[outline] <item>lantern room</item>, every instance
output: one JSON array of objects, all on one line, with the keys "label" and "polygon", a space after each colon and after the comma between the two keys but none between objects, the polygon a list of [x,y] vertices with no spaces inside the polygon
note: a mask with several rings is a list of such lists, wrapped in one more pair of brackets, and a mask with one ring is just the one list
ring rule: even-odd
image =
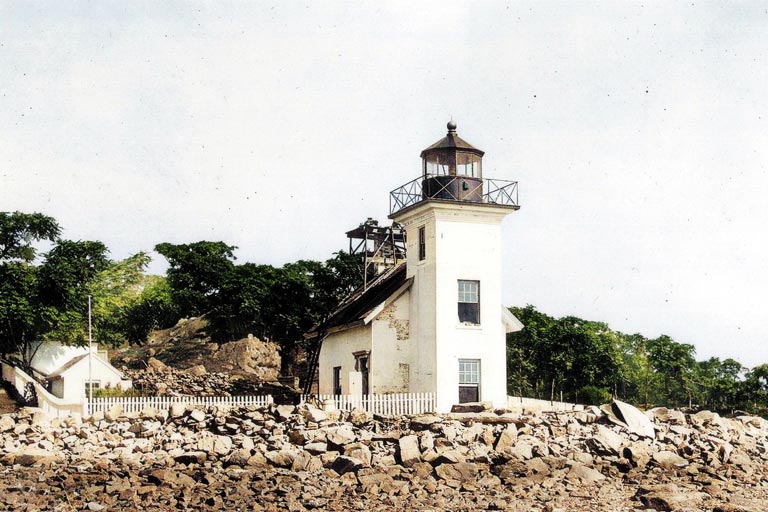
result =
[{"label": "lantern room", "polygon": [[464,176],[482,179],[482,159],[484,152],[474,147],[459,137],[456,132],[457,124],[451,120],[447,125],[448,131],[447,135],[442,139],[421,152],[421,157],[423,161],[423,170],[424,178],[431,176]]},{"label": "lantern room", "polygon": [[515,209],[519,208],[517,200],[517,182],[489,178],[483,177],[482,160],[485,152],[474,147],[457,135],[455,122],[451,121],[447,124],[448,131],[445,137],[422,151],[420,155],[422,162],[422,174],[416,178],[395,189],[390,192],[390,219],[398,212],[413,207],[424,201],[441,201],[478,203],[509,207]]},{"label": "lantern room", "polygon": [[422,151],[421,156],[423,163],[423,198],[477,202],[482,202],[483,192],[482,167],[482,157],[484,152],[474,147],[459,137],[456,132],[457,124],[451,120],[447,125],[448,133],[444,138]]}]

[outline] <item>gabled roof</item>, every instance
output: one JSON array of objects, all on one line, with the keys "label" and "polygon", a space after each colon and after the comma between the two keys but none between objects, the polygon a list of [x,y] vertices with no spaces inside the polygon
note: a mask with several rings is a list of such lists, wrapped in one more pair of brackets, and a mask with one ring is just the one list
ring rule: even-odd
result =
[{"label": "gabled roof", "polygon": [[310,337],[317,334],[323,329],[326,333],[365,324],[373,319],[368,316],[399,291],[401,292],[408,288],[414,278],[406,279],[406,264],[403,263],[386,271],[379,276],[369,285],[367,289],[359,288],[348,297],[329,317],[323,325],[314,329],[306,335]]},{"label": "gabled roof", "polygon": [[[45,377],[51,379],[59,378],[68,370],[76,365],[83,360],[88,357],[88,353],[77,356],[71,359],[66,363],[50,374]],[[95,353],[93,361],[97,361],[118,375],[121,379],[125,378],[123,374],[108,362],[104,360]]]}]

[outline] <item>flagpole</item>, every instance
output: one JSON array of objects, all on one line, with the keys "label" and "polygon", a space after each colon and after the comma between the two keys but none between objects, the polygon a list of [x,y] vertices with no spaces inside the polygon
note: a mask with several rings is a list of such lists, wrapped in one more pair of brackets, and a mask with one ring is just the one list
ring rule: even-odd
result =
[{"label": "flagpole", "polygon": [[89,399],[89,403],[91,403],[93,399],[93,390],[92,367],[92,354],[93,350],[92,343],[92,300],[90,294],[88,297],[88,328],[89,350],[88,354],[89,362],[89,375],[88,379]]}]

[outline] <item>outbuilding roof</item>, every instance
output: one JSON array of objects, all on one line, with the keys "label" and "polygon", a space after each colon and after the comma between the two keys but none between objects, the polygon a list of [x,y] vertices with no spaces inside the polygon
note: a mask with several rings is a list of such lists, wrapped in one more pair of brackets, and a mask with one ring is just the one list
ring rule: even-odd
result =
[{"label": "outbuilding roof", "polygon": [[[61,377],[65,372],[73,367],[83,360],[88,357],[88,353],[77,356],[71,359],[66,363],[50,374],[46,377],[50,380]],[[100,357],[94,353],[94,361],[97,361],[118,375],[122,379],[124,379],[124,375],[107,361],[105,361]]]},{"label": "outbuilding roof", "polygon": [[407,287],[413,279],[406,279],[406,264],[404,263],[383,272],[366,288],[360,287],[348,297],[329,317],[327,321],[307,334],[308,338],[318,334],[321,330],[327,333],[333,331],[364,324],[368,315],[403,287]]}]

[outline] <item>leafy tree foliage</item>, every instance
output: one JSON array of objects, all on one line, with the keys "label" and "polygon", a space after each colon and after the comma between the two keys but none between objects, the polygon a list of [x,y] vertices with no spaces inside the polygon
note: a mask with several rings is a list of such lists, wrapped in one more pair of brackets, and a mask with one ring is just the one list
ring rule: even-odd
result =
[{"label": "leafy tree foliage", "polygon": [[562,397],[584,403],[598,403],[612,396],[647,407],[655,405],[703,407],[724,413],[732,413],[739,410],[766,415],[768,411],[768,364],[747,370],[736,360],[713,358],[696,362],[694,345],[677,342],[665,335],[650,339],[638,334],[629,335],[611,330],[605,323],[586,321],[574,317],[552,318],[530,306],[510,309],[526,327],[521,331],[507,336],[508,372],[508,389],[510,393],[549,399]]},{"label": "leafy tree foliage", "polygon": [[189,244],[180,244],[160,243],[154,249],[168,260],[170,267],[167,272],[167,277],[173,299],[182,316],[198,316],[206,313],[216,305],[216,299],[224,281],[232,270],[234,266],[234,251],[236,247],[227,245],[222,242],[201,241]]},{"label": "leafy tree foliage", "polygon": [[142,284],[146,278],[144,271],[151,258],[145,253],[141,252],[121,261],[111,262],[89,281],[87,288],[93,299],[92,310],[94,333],[94,338],[100,342],[115,346],[119,345],[127,341],[128,320],[127,315],[138,300],[142,289]]},{"label": "leafy tree foliage", "polygon": [[35,259],[36,253],[33,243],[39,241],[55,241],[60,233],[60,228],[57,222],[51,217],[38,213],[24,213],[18,212],[0,212],[0,264],[12,262],[23,262],[30,263]]},{"label": "leafy tree foliage", "polygon": [[127,309],[125,313],[125,337],[129,343],[140,344],[145,342],[150,332],[155,329],[163,329],[173,326],[181,316],[177,307],[171,296],[171,289],[166,278],[158,276],[145,276],[143,287],[139,296]]},{"label": "leafy tree foliage", "polygon": [[525,308],[510,308],[526,327],[522,332],[509,334],[507,346],[509,373],[509,391],[514,392],[516,388],[532,391],[535,396],[551,399],[565,398],[578,401],[579,390],[588,385],[605,391],[614,389],[622,378],[621,355],[615,335],[604,323],[586,321],[573,317],[555,319],[537,311],[531,305]]},{"label": "leafy tree foliage", "polygon": [[224,340],[241,338],[250,333],[260,338],[277,342],[281,348],[284,373],[291,373],[291,364],[305,332],[328,316],[346,296],[360,284],[359,259],[341,251],[325,262],[302,260],[279,267],[249,263],[234,266],[223,281],[214,306],[208,316],[214,336]]},{"label": "leafy tree foliage", "polygon": [[44,304],[57,308],[61,311],[72,310],[82,310],[87,301],[87,297],[90,291],[89,284],[98,274],[109,266],[108,252],[106,246],[100,241],[75,241],[65,240],[59,242],[52,250],[47,253],[39,270],[38,282],[41,299]]},{"label": "leafy tree foliage", "polygon": [[0,265],[0,350],[4,355],[15,352],[35,340],[37,335],[38,309],[36,301],[36,268],[22,263],[6,263]]}]

